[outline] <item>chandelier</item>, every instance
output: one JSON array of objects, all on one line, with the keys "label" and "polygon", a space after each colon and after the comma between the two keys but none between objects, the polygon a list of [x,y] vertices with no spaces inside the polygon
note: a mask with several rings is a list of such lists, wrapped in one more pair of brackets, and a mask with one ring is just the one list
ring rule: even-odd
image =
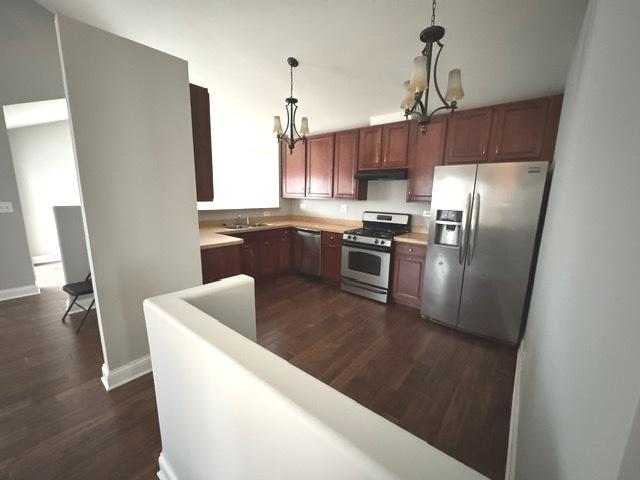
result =
[{"label": "chandelier", "polygon": [[[422,133],[426,133],[427,126],[436,112],[443,110],[455,111],[458,102],[464,95],[462,86],[460,69],[454,69],[449,72],[447,90],[443,97],[437,81],[437,69],[439,57],[444,45],[441,41],[444,36],[445,30],[442,26],[435,25],[435,18],[436,0],[432,0],[432,9],[431,25],[422,31],[419,38],[425,45],[420,56],[415,57],[413,64],[413,69],[410,80],[404,82],[405,95],[399,107],[403,109],[406,119],[410,116],[417,117]],[[429,89],[431,78],[437,95],[441,102],[441,106],[428,113]],[[434,43],[438,48],[435,58],[433,60],[433,51]]]},{"label": "chandelier", "polygon": [[304,140],[309,131],[307,117],[302,117],[300,125],[300,134],[296,127],[296,114],[298,107],[298,99],[293,97],[293,69],[299,65],[298,61],[292,57],[288,57],[287,62],[290,67],[290,96],[285,99],[286,103],[287,121],[286,126],[283,131],[280,116],[274,116],[273,132],[277,134],[277,141],[286,144],[292,153],[295,145],[298,141]]}]

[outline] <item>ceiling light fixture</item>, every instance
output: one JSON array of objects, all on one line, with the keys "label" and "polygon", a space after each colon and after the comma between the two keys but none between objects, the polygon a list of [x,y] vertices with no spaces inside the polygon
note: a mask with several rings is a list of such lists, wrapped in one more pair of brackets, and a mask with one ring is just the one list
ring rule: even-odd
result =
[{"label": "ceiling light fixture", "polygon": [[[441,41],[444,36],[445,30],[442,26],[435,25],[435,18],[436,0],[432,0],[432,8],[431,25],[422,31],[419,38],[425,45],[420,56],[415,57],[413,64],[413,69],[410,80],[404,82],[405,96],[400,106],[405,112],[405,117],[413,116],[417,117],[422,133],[426,133],[427,126],[436,112],[447,109],[453,112],[457,107],[457,103],[464,95],[461,80],[461,69],[454,69],[449,72],[447,90],[443,98],[437,80],[437,67],[441,51],[444,46]],[[437,95],[443,104],[428,114],[429,86],[432,78]],[[431,70],[433,57],[433,48],[434,44],[439,47],[433,63],[433,71]]]},{"label": "ceiling light fixture", "polygon": [[309,132],[307,117],[302,117],[300,127],[300,134],[296,127],[296,114],[298,107],[298,99],[293,97],[293,69],[299,65],[298,61],[292,57],[288,57],[287,62],[290,67],[290,96],[286,100],[287,124],[283,131],[280,116],[274,116],[274,121],[273,132],[277,134],[278,141],[286,144],[291,152],[298,141],[306,139],[306,136]]}]

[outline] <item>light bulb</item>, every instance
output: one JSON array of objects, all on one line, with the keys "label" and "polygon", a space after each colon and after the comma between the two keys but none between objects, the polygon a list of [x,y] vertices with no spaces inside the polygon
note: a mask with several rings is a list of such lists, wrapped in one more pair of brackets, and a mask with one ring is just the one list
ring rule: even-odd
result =
[{"label": "light bulb", "polygon": [[426,90],[428,87],[427,62],[426,56],[421,55],[414,58],[413,65],[413,69],[409,86],[412,92],[414,93]]},{"label": "light bulb", "polygon": [[308,119],[307,117],[302,117],[301,121],[301,125],[300,132],[302,136],[305,136],[309,134]]},{"label": "light bulb", "polygon": [[408,80],[403,83],[403,90],[405,95],[399,107],[404,110],[411,108],[414,102],[414,96],[413,92],[409,89],[410,81]]}]

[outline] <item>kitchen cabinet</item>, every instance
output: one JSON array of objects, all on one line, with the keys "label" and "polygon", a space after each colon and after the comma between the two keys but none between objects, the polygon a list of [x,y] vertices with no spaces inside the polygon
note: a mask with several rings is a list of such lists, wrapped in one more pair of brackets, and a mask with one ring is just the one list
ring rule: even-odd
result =
[{"label": "kitchen cabinet", "polygon": [[259,247],[258,243],[258,239],[255,235],[248,234],[244,239],[244,244],[239,245],[240,255],[240,272],[256,279],[259,275],[258,252]]},{"label": "kitchen cabinet", "polygon": [[354,177],[358,167],[359,135],[359,130],[348,130],[335,133],[334,142],[334,175],[333,198],[356,199],[360,200],[366,199],[367,193],[367,181],[356,180]]},{"label": "kitchen cabinet", "polygon": [[409,127],[409,121],[400,122],[383,125],[382,132],[382,161],[380,167],[383,169],[394,169],[407,167],[407,155]]},{"label": "kitchen cabinet", "polygon": [[279,265],[279,246],[277,236],[266,232],[260,235],[259,246],[259,277],[267,277],[278,273]]},{"label": "kitchen cabinet", "polygon": [[394,302],[419,309],[421,302],[421,296],[426,254],[426,246],[396,242],[394,248],[394,263],[392,283],[392,297]]},{"label": "kitchen cabinet", "polygon": [[193,142],[196,184],[197,201],[213,201],[214,196],[213,183],[212,154],[211,131],[210,104],[208,89],[189,83]]},{"label": "kitchen cabinet", "polygon": [[293,233],[292,229],[289,228],[283,229],[279,232],[278,246],[279,272],[284,273],[292,271],[293,267]]},{"label": "kitchen cabinet", "polygon": [[409,127],[408,122],[403,121],[394,123],[362,128],[360,131],[359,154],[358,169],[361,170],[406,168],[407,164],[407,152]]},{"label": "kitchen cabinet", "polygon": [[491,107],[460,111],[449,115],[446,142],[445,164],[483,163],[488,161],[488,152],[493,115],[493,111]]},{"label": "kitchen cabinet", "polygon": [[342,235],[337,233],[327,232],[323,231],[321,234],[321,275],[324,279],[339,283],[341,279],[341,263],[342,241]]},{"label": "kitchen cabinet", "polygon": [[307,158],[306,167],[306,196],[312,198],[331,198],[333,195],[333,181],[334,175],[333,168],[334,146],[334,134],[330,134],[318,135],[306,138],[306,154]]},{"label": "kitchen cabinet", "polygon": [[422,134],[417,121],[411,121],[409,126],[410,132],[409,140],[408,159],[407,201],[429,201],[431,197],[435,167],[443,164],[444,158],[448,117],[444,115],[435,116],[427,127],[426,135]]},{"label": "kitchen cabinet", "polygon": [[359,136],[358,169],[360,170],[373,169],[380,169],[382,144],[382,126],[374,126],[360,129]]},{"label": "kitchen cabinet", "polygon": [[281,144],[281,178],[282,182],[281,191],[283,198],[298,198],[305,197],[306,193],[306,142],[302,141],[297,143],[292,152],[291,152],[286,144]]},{"label": "kitchen cabinet", "polygon": [[562,95],[551,97],[547,97],[501,105],[494,107],[491,140],[489,151],[489,161],[494,162],[526,161],[543,160],[551,161],[555,145]]},{"label": "kitchen cabinet", "polygon": [[201,258],[203,277],[203,283],[208,283],[216,281],[220,279],[240,274],[241,272],[241,262],[239,245],[233,245],[229,246],[201,250]]}]

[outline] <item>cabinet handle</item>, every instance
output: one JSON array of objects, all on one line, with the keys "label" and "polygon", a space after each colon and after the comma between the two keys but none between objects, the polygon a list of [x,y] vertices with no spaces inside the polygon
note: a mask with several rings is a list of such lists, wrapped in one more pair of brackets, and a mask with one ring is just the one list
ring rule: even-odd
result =
[{"label": "cabinet handle", "polygon": [[413,252],[413,249],[412,248],[408,248],[409,253],[410,252]]},{"label": "cabinet handle", "polygon": [[483,157],[486,153],[486,147],[487,146],[483,147],[482,155]]}]

